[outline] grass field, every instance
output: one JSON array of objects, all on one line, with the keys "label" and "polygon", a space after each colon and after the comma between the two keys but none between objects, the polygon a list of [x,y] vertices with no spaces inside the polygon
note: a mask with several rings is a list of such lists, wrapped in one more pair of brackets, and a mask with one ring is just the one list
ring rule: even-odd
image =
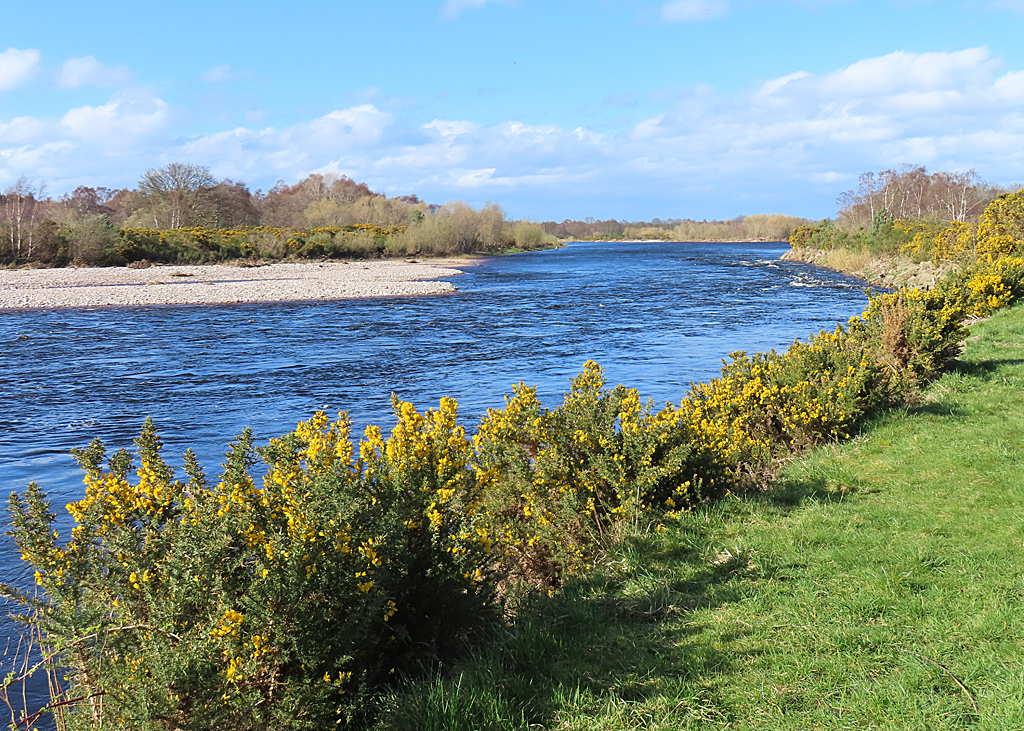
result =
[{"label": "grass field", "polygon": [[974,729],[1024,730],[1024,306],[972,326],[974,334],[958,366],[929,388],[918,405],[882,416],[849,443],[817,450],[791,465],[770,494],[727,501],[619,541],[599,568],[558,595],[534,600],[488,647],[461,664],[393,695],[381,728],[436,729]]}]

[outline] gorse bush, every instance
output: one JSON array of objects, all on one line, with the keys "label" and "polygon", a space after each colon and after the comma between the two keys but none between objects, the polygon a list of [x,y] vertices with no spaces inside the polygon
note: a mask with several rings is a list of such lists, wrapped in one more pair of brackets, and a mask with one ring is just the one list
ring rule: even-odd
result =
[{"label": "gorse bush", "polygon": [[557,587],[565,576],[587,567],[615,524],[625,520],[635,525],[667,509],[688,507],[721,493],[731,474],[721,454],[694,438],[695,433],[672,408],[652,415],[650,404],[642,404],[635,389],[605,387],[603,372],[597,364],[589,361],[581,374],[574,379],[562,405],[550,412],[540,404],[535,389],[519,383],[503,410],[490,409],[473,439],[487,531],[494,541],[499,587],[504,595],[522,587],[551,589]]},{"label": "gorse bush", "polygon": [[345,226],[321,227],[309,229],[290,229],[265,226],[252,226],[235,229],[227,228],[192,227],[163,230],[140,228],[123,228],[118,231],[119,238],[113,248],[116,257],[127,263],[139,261],[186,264],[199,264],[240,259],[327,258],[376,258],[384,253],[388,243],[405,231],[405,226],[380,227],[366,224],[354,224]]},{"label": "gorse bush", "polygon": [[[763,481],[781,458],[822,442],[850,437],[878,409],[907,402],[959,352],[967,319],[1013,303],[1024,294],[1024,259],[1012,253],[984,253],[926,292],[904,290],[873,296],[864,312],[845,325],[792,344],[784,353],[732,354],[719,378],[693,386],[685,398],[658,411],[625,386],[607,387],[601,367],[589,361],[554,410],[542,405],[534,388],[519,383],[501,409],[490,409],[472,437],[457,422],[457,403],[447,398],[425,413],[394,399],[395,426],[387,436],[371,425],[354,444],[345,415],[332,423],[321,413],[259,449],[245,431],[230,448],[221,479],[212,484],[187,452],[184,481],[175,479],[149,420],[136,444],[138,467],[124,450],[109,457],[99,441],[75,453],[86,474],[86,497],[67,506],[76,524],[68,538],[57,536],[47,498],[35,484],[10,499],[13,536],[44,594],[38,597],[5,585],[2,592],[28,606],[22,619],[38,627],[51,659],[66,670],[67,687],[56,701],[68,705],[67,728],[188,729],[318,728],[367,720],[383,685],[461,652],[531,591],[556,591],[570,575],[586,570],[620,529],[645,530],[684,510]],[[265,473],[259,486],[251,474],[258,461]]]},{"label": "gorse bush", "polygon": [[[12,495],[13,534],[24,558],[37,568],[36,583],[47,592],[43,601],[18,595],[38,612],[37,620],[67,671],[68,695],[83,704],[70,717],[68,728],[206,729],[321,728],[361,716],[367,693],[390,677],[417,668],[482,629],[493,606],[486,574],[486,541],[473,526],[477,503],[476,480],[468,465],[469,441],[455,422],[455,403],[445,398],[437,410],[420,415],[407,404],[395,403],[398,424],[387,439],[371,427],[355,451],[344,418],[330,425],[323,413],[255,453],[248,432],[232,445],[221,481],[211,486],[190,454],[185,460],[189,481],[177,481],[159,455],[161,445],[149,420],[136,444],[140,465],[130,481],[131,457],[118,451],[104,468],[105,449],[98,441],[76,454],[86,472],[86,496],[68,507],[76,523],[69,540],[60,544],[45,497],[34,484],[24,496]],[[259,489],[249,475],[258,455],[268,470]]]}]

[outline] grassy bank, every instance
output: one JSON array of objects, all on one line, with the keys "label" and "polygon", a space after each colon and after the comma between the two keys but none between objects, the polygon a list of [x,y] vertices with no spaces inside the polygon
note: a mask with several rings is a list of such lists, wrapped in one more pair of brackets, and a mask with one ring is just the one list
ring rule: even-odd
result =
[{"label": "grassy bank", "polygon": [[618,545],[593,573],[521,611],[519,620],[480,655],[397,694],[383,728],[734,729],[1018,729],[1024,727],[1024,588],[1022,530],[1024,499],[1024,308],[1018,306],[977,325],[960,364],[929,387],[918,405],[883,415],[847,444],[819,449],[789,467],[772,492],[752,499],[729,499]]}]

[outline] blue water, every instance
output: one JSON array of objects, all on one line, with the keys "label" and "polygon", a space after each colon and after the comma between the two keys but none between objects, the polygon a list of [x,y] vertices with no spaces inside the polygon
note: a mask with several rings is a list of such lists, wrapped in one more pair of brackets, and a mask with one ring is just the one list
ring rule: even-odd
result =
[{"label": "blue water", "polygon": [[[452,280],[459,292],[445,296],[310,303],[79,309],[0,313],[0,483],[9,493],[35,479],[52,497],[61,521],[67,520],[63,504],[82,495],[81,475],[68,451],[99,437],[113,449],[130,445],[146,416],[152,416],[165,442],[165,457],[176,466],[185,447],[192,446],[210,475],[217,474],[227,443],[247,425],[261,441],[285,432],[320,409],[349,412],[358,426],[389,425],[392,392],[423,410],[447,394],[458,398],[463,421],[469,430],[521,380],[537,387],[545,403],[553,408],[588,358],[603,364],[610,385],[625,383],[659,405],[682,398],[689,383],[714,377],[728,352],[777,349],[861,312],[866,301],[859,281],[805,264],[778,261],[787,245],[774,243],[711,244],[650,242],[642,243],[575,243],[563,249],[488,259]],[[0,543],[0,580],[24,585],[31,577],[6,537]],[[14,632],[8,620],[0,618],[0,640]]]}]

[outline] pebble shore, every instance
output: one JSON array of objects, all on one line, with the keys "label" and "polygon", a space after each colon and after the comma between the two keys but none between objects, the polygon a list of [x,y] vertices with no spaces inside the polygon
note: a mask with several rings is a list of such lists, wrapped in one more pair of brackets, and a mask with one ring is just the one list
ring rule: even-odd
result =
[{"label": "pebble shore", "polygon": [[185,266],[156,266],[140,269],[121,267],[0,270],[0,310],[45,309],[70,307],[211,304],[296,301],[446,294],[457,290],[451,282],[435,280],[463,274],[452,266],[469,264],[455,259],[430,262],[375,261],[296,263],[279,263],[256,266],[193,265]]},{"label": "pebble shore", "polygon": [[782,260],[804,262],[831,269],[859,278],[871,285],[890,288],[906,287],[928,290],[955,268],[955,264],[946,262],[936,265],[930,261],[916,262],[908,258],[880,255],[868,258],[854,267],[844,265],[843,251],[840,251],[840,257],[836,259],[833,251],[814,249],[790,249],[781,256]]}]

